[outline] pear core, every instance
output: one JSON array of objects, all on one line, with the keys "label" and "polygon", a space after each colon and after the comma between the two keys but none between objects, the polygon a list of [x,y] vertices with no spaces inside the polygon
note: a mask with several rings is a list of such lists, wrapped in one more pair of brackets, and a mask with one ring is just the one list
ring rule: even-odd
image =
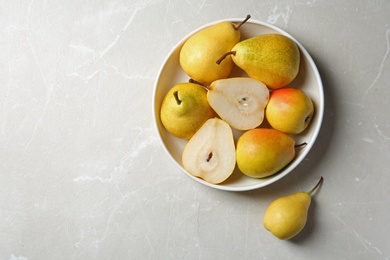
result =
[{"label": "pear core", "polygon": [[223,182],[232,174],[236,164],[235,157],[235,147],[233,135],[231,127],[224,121],[218,118],[212,118],[207,120],[188,142],[185,147],[182,154],[182,159],[183,167],[192,175],[201,178],[210,183],[217,184]]}]

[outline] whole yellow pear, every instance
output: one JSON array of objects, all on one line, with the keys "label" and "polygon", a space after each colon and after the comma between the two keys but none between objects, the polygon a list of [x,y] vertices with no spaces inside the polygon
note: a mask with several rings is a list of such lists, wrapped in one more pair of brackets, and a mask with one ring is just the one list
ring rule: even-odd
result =
[{"label": "whole yellow pear", "polygon": [[264,227],[277,237],[282,240],[286,240],[290,239],[300,233],[306,224],[307,220],[308,211],[311,203],[311,195],[318,186],[323,182],[322,176],[317,184],[311,191],[307,192],[300,192],[279,198],[273,201],[267,208],[264,217],[263,224],[264,222]]},{"label": "whole yellow pear", "polygon": [[196,33],[187,39],[180,51],[180,64],[183,70],[193,79],[203,84],[207,85],[218,79],[227,78],[230,74],[233,67],[233,63],[230,56],[218,65],[216,62],[223,54],[231,50],[236,43],[240,40],[240,34],[239,27],[250,18],[249,14],[244,21],[238,24],[226,21],[227,22],[221,22],[201,30]]},{"label": "whole yellow pear", "polygon": [[262,178],[267,177],[276,173],[283,168],[290,162],[291,162],[295,155],[295,141],[293,138],[286,134],[274,129],[262,128],[257,128],[246,131],[242,134],[237,141],[236,154],[237,165],[241,172],[248,176],[255,178]]},{"label": "whole yellow pear", "polygon": [[266,109],[266,119],[273,128],[285,133],[296,134],[303,132],[310,123],[314,113],[314,107],[311,98],[302,90],[294,88],[283,88],[274,90],[270,93],[270,97]]},{"label": "whole yellow pear", "polygon": [[180,83],[171,88],[166,95],[163,100],[160,111],[160,118],[162,123],[166,130],[175,136],[184,139],[190,139],[195,133],[208,119],[216,116],[215,112],[210,106],[207,100],[207,90],[198,84],[183,82],[185,83]]},{"label": "whole yellow pear", "polygon": [[268,88],[273,89],[277,89],[285,86],[292,82],[299,72],[300,58],[300,54],[298,46],[293,40],[286,36],[279,34],[265,34],[249,38],[239,42],[233,47],[231,51],[220,57],[219,61],[232,56],[233,62],[247,73],[251,77],[260,81],[267,85]]}]

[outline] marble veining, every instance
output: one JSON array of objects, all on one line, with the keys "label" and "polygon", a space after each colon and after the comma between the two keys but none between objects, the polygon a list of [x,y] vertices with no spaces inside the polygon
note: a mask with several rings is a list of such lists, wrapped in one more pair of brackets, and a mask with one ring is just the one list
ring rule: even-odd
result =
[{"label": "marble veining", "polygon": [[[3,1],[0,10],[0,260],[51,259],[313,259],[390,259],[388,243],[390,205],[388,186],[390,179],[390,151],[389,96],[390,2],[381,0],[363,1],[277,0],[257,1],[180,1],[176,0],[98,1]],[[199,26],[219,19],[245,17],[249,12],[254,19],[265,21],[289,32],[305,46],[315,61],[323,80],[326,103],[323,127],[313,149],[293,173],[268,187],[250,192],[224,192],[211,189],[193,181],[174,164],[163,148],[154,125],[152,104],[154,83],[165,58],[180,39]],[[267,205],[277,197],[311,187],[320,175],[326,179],[314,198],[307,225],[301,234],[291,241],[279,241],[262,227],[262,217]]]}]

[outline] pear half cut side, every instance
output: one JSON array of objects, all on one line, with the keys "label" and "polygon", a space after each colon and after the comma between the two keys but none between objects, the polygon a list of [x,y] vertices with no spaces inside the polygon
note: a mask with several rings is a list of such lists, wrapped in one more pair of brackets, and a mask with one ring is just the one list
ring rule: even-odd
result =
[{"label": "pear half cut side", "polygon": [[239,130],[248,130],[259,126],[263,121],[265,112],[265,108],[268,102],[269,96],[269,89],[261,81],[245,77],[235,77],[214,81],[208,88],[207,98],[210,105],[218,115],[232,127]]},{"label": "pear half cut side", "polygon": [[213,118],[206,121],[202,126],[187,143],[183,151],[182,158],[183,167],[192,175],[201,178],[207,182],[214,184],[220,183],[224,181],[233,173],[236,163],[235,156],[236,158],[235,146],[233,134],[231,127],[223,120],[218,118]]}]

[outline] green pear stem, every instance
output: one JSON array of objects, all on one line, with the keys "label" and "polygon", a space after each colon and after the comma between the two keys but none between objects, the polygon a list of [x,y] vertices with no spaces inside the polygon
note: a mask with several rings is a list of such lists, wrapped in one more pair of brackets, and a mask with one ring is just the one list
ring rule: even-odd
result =
[{"label": "green pear stem", "polygon": [[178,91],[174,91],[173,94],[178,105],[180,105],[182,101],[179,99],[178,95]]},{"label": "green pear stem", "polygon": [[305,142],[298,144],[293,147],[295,148],[300,148],[305,146],[308,144]]},{"label": "green pear stem", "polygon": [[251,18],[251,15],[248,14],[245,19],[241,22],[237,24],[233,24],[234,29],[237,30],[246,22]]},{"label": "green pear stem", "polygon": [[225,53],[222,57],[217,60],[216,63],[217,64],[219,65],[227,56],[231,55],[235,55],[236,53],[236,51],[232,51]]},{"label": "green pear stem", "polygon": [[316,186],[312,188],[308,193],[308,195],[311,195],[322,183],[324,179],[321,175],[320,181],[319,179],[318,183],[315,185]]}]

